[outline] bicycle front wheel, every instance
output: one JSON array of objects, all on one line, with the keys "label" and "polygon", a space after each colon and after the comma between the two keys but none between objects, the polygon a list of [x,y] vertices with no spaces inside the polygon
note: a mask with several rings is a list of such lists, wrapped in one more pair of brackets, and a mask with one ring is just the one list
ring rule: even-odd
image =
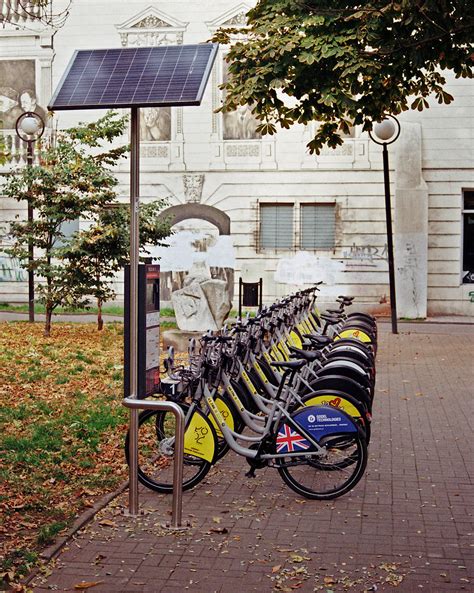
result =
[{"label": "bicycle front wheel", "polygon": [[[162,493],[173,493],[173,482],[175,423],[175,417],[172,412],[166,411],[144,410],[139,416],[138,445],[138,479],[144,485],[154,491]],[[211,466],[210,462],[200,457],[185,453],[183,460],[183,490],[189,490],[201,481],[207,474]],[[129,460],[129,434],[127,433],[125,444],[125,452],[128,464]],[[195,414],[205,417],[200,411],[196,409]],[[187,407],[183,406],[185,413]]]},{"label": "bicycle front wheel", "polygon": [[359,481],[363,475],[367,464],[367,448],[364,437],[359,432],[330,438],[320,444],[325,447],[325,454],[313,453],[299,457],[285,457],[276,459],[276,465],[280,475],[285,483],[296,492],[306,498],[318,500],[329,500],[343,495],[352,489]]}]

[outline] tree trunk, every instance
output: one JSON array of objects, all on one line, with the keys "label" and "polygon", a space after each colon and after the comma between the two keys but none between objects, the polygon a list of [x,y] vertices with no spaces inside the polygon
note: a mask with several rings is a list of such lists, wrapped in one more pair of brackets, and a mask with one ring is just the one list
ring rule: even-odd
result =
[{"label": "tree trunk", "polygon": [[47,303],[45,312],[46,314],[45,326],[44,331],[44,337],[50,337],[51,331],[51,324],[53,308],[48,304]]},{"label": "tree trunk", "polygon": [[102,300],[98,299],[97,303],[98,309],[97,323],[97,327],[98,331],[101,331],[103,328],[102,308]]}]

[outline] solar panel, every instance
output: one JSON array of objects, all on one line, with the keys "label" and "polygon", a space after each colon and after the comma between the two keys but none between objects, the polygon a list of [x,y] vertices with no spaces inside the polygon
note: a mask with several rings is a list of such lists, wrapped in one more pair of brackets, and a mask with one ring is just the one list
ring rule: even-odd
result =
[{"label": "solar panel", "polygon": [[218,44],[204,44],[93,50],[79,50],[75,52],[48,106],[50,110],[86,109],[91,108],[112,108],[189,105],[199,105],[201,101],[218,49]]}]

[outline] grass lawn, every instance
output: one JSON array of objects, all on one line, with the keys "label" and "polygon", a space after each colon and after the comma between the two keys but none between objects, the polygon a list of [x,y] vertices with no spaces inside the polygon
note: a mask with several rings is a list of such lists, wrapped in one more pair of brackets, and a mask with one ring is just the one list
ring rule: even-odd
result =
[{"label": "grass lawn", "polygon": [[0,575],[8,581],[28,572],[37,561],[38,551],[67,529],[79,512],[90,506],[99,495],[111,490],[128,476],[122,450],[124,437],[127,427],[128,413],[122,405],[123,349],[123,324],[107,324],[103,332],[97,332],[94,324],[54,324],[51,338],[44,338],[42,323],[0,323],[0,456],[2,460],[0,472],[0,550],[1,556]]},{"label": "grass lawn", "polygon": [[[13,312],[19,312],[26,313],[29,311],[29,307],[27,303],[20,304],[0,303],[0,311]],[[97,314],[97,307],[92,306],[88,309],[66,309],[63,307],[57,307],[54,312],[54,314],[68,313],[81,314]],[[120,305],[108,304],[103,307],[103,315],[124,316],[124,307]],[[174,317],[174,310],[171,308],[161,308],[160,313],[161,317]],[[45,310],[44,306],[36,302],[34,307],[35,313],[44,314]]]}]

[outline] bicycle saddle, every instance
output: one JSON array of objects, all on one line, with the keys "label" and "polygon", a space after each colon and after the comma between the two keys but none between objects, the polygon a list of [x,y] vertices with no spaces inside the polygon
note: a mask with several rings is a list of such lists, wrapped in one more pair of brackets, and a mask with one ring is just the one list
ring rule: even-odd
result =
[{"label": "bicycle saddle", "polygon": [[330,343],[332,342],[332,338],[330,336],[317,334],[303,334],[303,337],[310,339],[313,342],[321,345],[325,345]]},{"label": "bicycle saddle", "polygon": [[269,364],[277,368],[281,368],[293,370],[295,371],[300,369],[301,368],[306,365],[307,361],[303,359],[297,359],[299,360],[289,361],[273,361]]},{"label": "bicycle saddle", "polygon": [[292,353],[292,358],[296,358],[296,357],[305,359],[309,362],[322,358],[322,353],[319,351],[311,351],[303,350],[293,346],[288,346],[288,348]]},{"label": "bicycle saddle", "polygon": [[333,315],[321,314],[320,317],[328,323],[331,324],[336,324],[340,322],[342,320],[341,319],[338,315],[337,317]]}]

